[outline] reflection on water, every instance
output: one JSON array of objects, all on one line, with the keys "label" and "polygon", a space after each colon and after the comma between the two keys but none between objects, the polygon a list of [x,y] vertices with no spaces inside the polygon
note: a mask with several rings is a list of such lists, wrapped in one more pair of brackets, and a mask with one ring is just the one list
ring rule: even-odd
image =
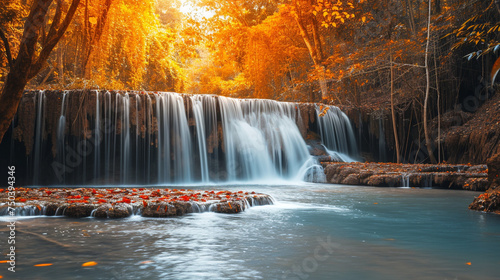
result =
[{"label": "reflection on water", "polygon": [[[18,220],[16,274],[7,271],[8,264],[0,264],[0,274],[6,279],[480,279],[497,279],[496,269],[499,264],[496,254],[500,249],[500,216],[468,211],[467,206],[478,193],[425,189],[403,189],[356,187],[328,185],[303,185],[299,186],[253,186],[223,187],[232,191],[253,190],[273,195],[277,201],[276,205],[255,207],[236,215],[212,213],[193,214],[177,218],[144,218],[136,216],[117,220],[77,219],[41,217]],[[2,253],[6,254],[5,247],[8,233],[2,229],[0,236]],[[94,260],[99,265],[91,267],[82,267],[81,263]],[[33,267],[39,263],[53,263],[47,267]],[[4,217],[0,223],[7,223]]]}]

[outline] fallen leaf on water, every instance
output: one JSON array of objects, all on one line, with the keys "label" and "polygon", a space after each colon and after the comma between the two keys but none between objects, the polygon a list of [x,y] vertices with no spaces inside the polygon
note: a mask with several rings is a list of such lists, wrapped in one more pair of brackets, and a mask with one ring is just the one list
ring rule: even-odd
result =
[{"label": "fallen leaf on water", "polygon": [[466,265],[471,265],[471,262],[467,262]]},{"label": "fallen leaf on water", "polygon": [[82,267],[94,266],[97,265],[97,262],[91,261],[89,262],[84,263],[83,262]]},{"label": "fallen leaf on water", "polygon": [[374,202],[376,203],[372,203],[376,205],[377,204],[379,203]]},{"label": "fallen leaf on water", "polygon": [[145,261],[140,262],[140,264],[146,264],[153,263],[153,261],[149,260]]},{"label": "fallen leaf on water", "polygon": [[51,266],[54,264],[50,263],[41,263],[43,264],[39,264],[33,265],[36,267],[42,267]]}]

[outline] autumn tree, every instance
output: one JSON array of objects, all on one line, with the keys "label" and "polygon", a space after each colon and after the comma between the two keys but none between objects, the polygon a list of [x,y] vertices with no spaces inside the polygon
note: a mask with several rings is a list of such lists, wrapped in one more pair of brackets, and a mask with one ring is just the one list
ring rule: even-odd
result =
[{"label": "autumn tree", "polygon": [[[309,53],[314,65],[320,86],[321,92],[321,99],[327,99],[329,93],[327,83],[325,61],[327,54],[325,54],[323,45],[324,40],[320,32],[320,28],[335,28],[345,23],[345,21],[355,17],[353,12],[354,8],[353,3],[346,1],[320,0],[291,0],[282,8],[288,10],[290,14],[294,19]],[[335,97],[340,103],[340,100],[335,93]]]},{"label": "autumn tree", "polygon": [[[3,85],[0,97],[0,142],[3,137],[16,113],[25,87],[29,80],[33,78],[44,66],[50,54],[65,32],[71,22],[81,0],[72,0],[69,6],[62,0],[58,0],[54,5],[52,0],[35,0],[25,21],[23,34],[17,51],[17,55],[13,55],[11,50],[9,41],[4,31],[1,31],[4,47],[8,61],[9,71],[5,82]],[[46,20],[49,15],[51,23],[47,29],[43,28]]]}]

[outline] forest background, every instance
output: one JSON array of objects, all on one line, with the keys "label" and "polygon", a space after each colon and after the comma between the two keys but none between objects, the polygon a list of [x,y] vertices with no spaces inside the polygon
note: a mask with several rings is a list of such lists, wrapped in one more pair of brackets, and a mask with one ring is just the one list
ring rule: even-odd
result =
[{"label": "forest background", "polygon": [[[156,91],[170,91],[198,94],[214,94],[243,98],[266,98],[285,101],[321,102],[357,108],[367,107],[392,111],[396,150],[400,150],[397,139],[405,138],[405,131],[397,132],[395,115],[415,115],[417,128],[425,137],[431,161],[435,160],[427,125],[435,116],[456,110],[471,111],[480,104],[467,105],[469,101],[484,102],[492,95],[492,72],[499,47],[500,1],[434,0],[368,0],[346,1],[316,0],[224,0],[218,1],[206,0],[3,0],[0,11],[0,88],[5,89],[9,73],[15,72],[15,65],[26,36],[26,19],[30,18],[36,5],[47,4],[46,13],[38,23],[39,28],[33,48],[33,62],[24,89],[98,89]],[[64,15],[72,14],[67,23]]]}]

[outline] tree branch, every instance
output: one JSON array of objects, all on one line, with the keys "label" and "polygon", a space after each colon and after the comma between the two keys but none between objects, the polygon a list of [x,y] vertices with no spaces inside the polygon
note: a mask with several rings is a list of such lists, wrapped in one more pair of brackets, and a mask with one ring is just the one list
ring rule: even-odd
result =
[{"label": "tree branch", "polygon": [[0,31],[0,37],[2,40],[4,44],[6,52],[7,59],[9,64],[10,69],[11,71],[13,67],[13,63],[12,56],[8,40],[5,34],[1,28]]},{"label": "tree branch", "polygon": [[43,41],[43,45],[45,45],[49,42],[46,41],[54,36],[56,32],[59,27],[62,11],[62,2],[61,0],[57,0],[57,5],[56,12],[55,14],[50,28],[46,39],[48,39]]},{"label": "tree branch", "polygon": [[50,54],[53,49],[59,41],[64,34],[69,25],[72,20],[75,13],[80,2],[80,0],[73,0],[71,5],[69,8],[65,18],[58,30],[50,37],[48,37],[46,43],[42,47],[42,49],[39,55],[28,76],[29,80],[32,78],[39,73]]}]

